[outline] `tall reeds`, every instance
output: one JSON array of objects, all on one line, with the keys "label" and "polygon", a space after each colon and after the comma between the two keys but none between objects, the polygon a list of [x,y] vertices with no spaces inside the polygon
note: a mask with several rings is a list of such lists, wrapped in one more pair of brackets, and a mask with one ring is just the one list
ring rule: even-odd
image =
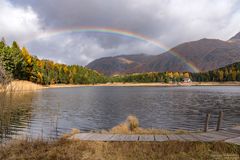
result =
[{"label": "tall reeds", "polygon": [[42,85],[39,85],[28,81],[16,80],[14,81],[12,81],[6,85],[5,90],[6,88],[6,91],[14,92],[25,91],[31,91],[38,90],[44,88]]}]

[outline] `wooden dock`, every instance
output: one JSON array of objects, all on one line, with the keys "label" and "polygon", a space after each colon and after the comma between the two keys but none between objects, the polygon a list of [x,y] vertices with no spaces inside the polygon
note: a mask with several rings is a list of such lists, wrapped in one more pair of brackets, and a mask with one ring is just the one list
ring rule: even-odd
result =
[{"label": "wooden dock", "polygon": [[86,141],[97,141],[112,142],[110,141],[117,142],[121,142],[119,141],[128,142],[152,142],[177,141],[194,141],[211,142],[215,142],[219,141],[231,143],[235,144],[240,145],[240,126],[232,128],[220,130],[218,131],[213,131],[198,133],[179,134],[159,135],[143,135],[123,134],[111,134],[91,133],[80,133],[73,136],[69,139],[76,139]]}]

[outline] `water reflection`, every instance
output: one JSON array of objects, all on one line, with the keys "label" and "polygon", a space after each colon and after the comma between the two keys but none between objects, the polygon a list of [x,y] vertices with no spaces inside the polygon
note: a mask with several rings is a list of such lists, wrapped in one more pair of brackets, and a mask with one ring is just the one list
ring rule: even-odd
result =
[{"label": "water reflection", "polygon": [[109,129],[123,121],[130,114],[136,115],[139,119],[141,127],[148,128],[182,129],[193,130],[197,130],[202,129],[206,113],[211,112],[210,128],[216,127],[217,118],[219,110],[224,110],[224,116],[223,127],[230,127],[236,124],[240,123],[240,87],[232,87],[140,87],[88,87],[48,89],[32,93],[1,95],[1,109],[0,113],[1,129],[0,133],[2,138],[11,137],[14,135],[27,135],[33,137],[41,137],[54,138],[64,133],[68,132],[73,128],[77,128],[82,131],[86,131],[104,129]]},{"label": "water reflection", "polygon": [[0,139],[3,140],[7,138],[12,138],[10,137],[18,135],[20,134],[26,129],[30,122],[31,116],[32,107],[31,105],[33,98],[34,94],[30,93],[10,93],[0,92]]},{"label": "water reflection", "polygon": [[56,123],[58,133],[68,132],[72,128],[78,128],[83,131],[86,131],[100,129],[108,129],[123,121],[129,114],[134,114],[139,118],[141,127],[151,128],[184,129],[190,129],[194,130],[202,129],[206,113],[211,111],[212,115],[210,125],[211,129],[215,127],[219,110],[225,110],[223,127],[228,127],[240,122],[239,113],[240,113],[240,109],[238,105],[240,101],[240,87],[174,87],[170,88],[158,87],[81,87],[79,88],[68,88],[50,89],[39,92],[37,97],[33,102],[34,106],[33,119],[38,121],[32,125],[32,130],[37,130],[39,127],[44,128],[44,135],[55,135],[56,130],[55,125]]}]

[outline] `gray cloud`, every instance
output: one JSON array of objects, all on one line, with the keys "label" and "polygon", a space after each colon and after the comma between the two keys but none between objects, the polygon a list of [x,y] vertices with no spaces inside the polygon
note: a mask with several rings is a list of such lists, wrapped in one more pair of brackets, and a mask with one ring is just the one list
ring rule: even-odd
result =
[{"label": "gray cloud", "polygon": [[[109,1],[101,0],[43,0],[39,1],[29,0],[11,0],[12,10],[20,9],[27,12],[30,8],[31,13],[37,17],[35,32],[42,33],[49,30],[74,28],[86,26],[106,27],[119,29],[144,35],[153,39],[160,41],[170,47],[186,41],[195,40],[206,37],[213,38],[227,39],[236,33],[240,31],[240,2],[237,0],[161,0],[113,0]],[[85,65],[90,61],[97,58],[107,56],[111,56],[119,54],[128,54],[139,53],[158,54],[164,51],[163,50],[151,44],[134,39],[122,36],[113,35],[105,33],[72,33],[34,40],[27,43],[22,41],[23,44],[30,48],[31,52],[43,58],[48,58],[71,64],[75,63]]]},{"label": "gray cloud", "polygon": [[87,35],[77,34],[74,35],[61,35],[50,37],[37,39],[28,44],[28,48],[32,51],[37,51],[37,53],[33,52],[32,53],[39,56],[39,58],[45,58],[54,60],[61,63],[74,64],[80,64],[85,65],[97,58],[100,58],[104,56],[113,56],[127,54],[147,53],[148,52],[155,53],[153,52],[158,52],[162,49],[151,44],[144,42],[135,41],[131,41],[127,44],[123,43],[113,47],[109,47],[105,48],[99,43],[99,39],[94,39]]}]

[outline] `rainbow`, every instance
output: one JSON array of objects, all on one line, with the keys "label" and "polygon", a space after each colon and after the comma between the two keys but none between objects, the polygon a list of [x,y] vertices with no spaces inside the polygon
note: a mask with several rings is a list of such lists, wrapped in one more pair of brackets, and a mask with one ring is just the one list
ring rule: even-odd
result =
[{"label": "rainbow", "polygon": [[106,33],[119,36],[124,36],[130,38],[131,38],[145,42],[149,43],[162,49],[169,52],[171,54],[176,57],[180,60],[186,64],[195,72],[200,72],[200,70],[192,63],[188,61],[178,53],[157,40],[138,33],[130,32],[129,31],[112,28],[108,28],[104,27],[105,28],[97,27],[91,27],[87,26],[89,27],[80,27],[68,29],[60,29],[50,30],[40,34],[37,38],[38,39],[45,38],[53,36],[62,35],[60,34],[77,33],[95,32],[100,33]]}]

